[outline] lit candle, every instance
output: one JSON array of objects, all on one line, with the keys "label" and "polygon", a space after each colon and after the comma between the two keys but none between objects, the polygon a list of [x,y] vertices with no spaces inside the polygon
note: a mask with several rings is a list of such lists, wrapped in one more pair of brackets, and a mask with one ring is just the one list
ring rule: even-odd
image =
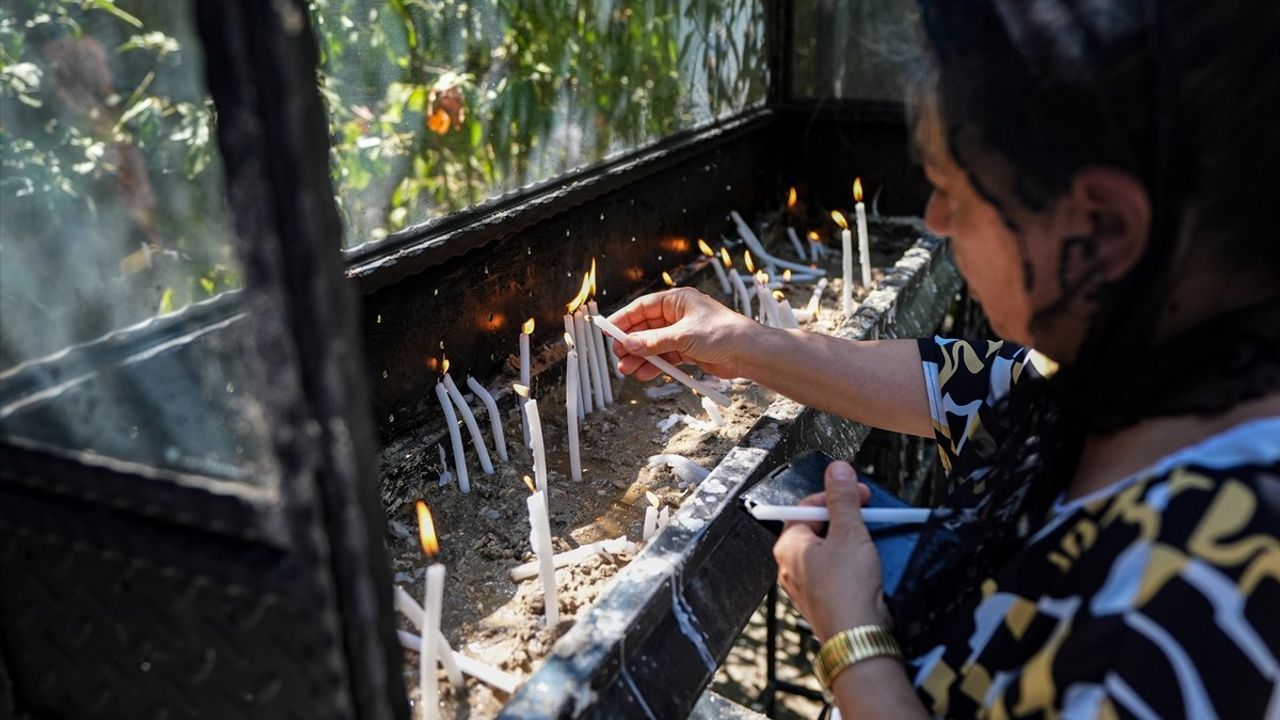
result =
[{"label": "lit candle", "polygon": [[[444,635],[442,629],[436,634],[437,651],[441,665],[444,669],[449,682],[456,690],[461,691],[465,688],[463,674],[455,658],[455,654]],[[421,633],[423,627],[425,611],[422,606],[399,585],[394,585],[394,602],[396,609],[406,617],[415,628]],[[414,647],[415,651],[420,651],[421,642]]]},{"label": "lit candle", "polygon": [[807,235],[807,239],[809,243],[810,255],[811,262],[817,262],[819,258],[825,256],[825,246],[821,243],[819,234],[815,231],[809,231]]},{"label": "lit candle", "polygon": [[437,397],[442,408],[446,425],[449,431],[452,445],[455,471],[459,484],[459,489],[465,494],[469,493],[470,488],[463,443],[458,426],[458,419],[446,387],[442,382],[438,382],[435,389]]},{"label": "lit candle", "polygon": [[742,279],[739,273],[732,271],[733,267],[731,259],[726,250],[722,248],[721,251],[723,262],[728,269],[737,290],[738,308],[741,313],[749,317],[751,316],[751,307],[750,296]]},{"label": "lit candle", "polygon": [[[522,326],[519,338],[520,366],[519,371],[520,383],[527,387],[531,387],[531,371],[530,338],[535,328],[535,320],[531,316]],[[523,434],[526,447],[530,444],[530,434],[527,422],[523,421]]]},{"label": "lit candle", "polygon": [[760,307],[760,319],[762,323],[774,327],[782,327],[781,319],[778,313],[777,305],[769,291],[769,275],[759,271],[753,278]]},{"label": "lit candle", "polygon": [[725,421],[718,407],[708,397],[701,397],[701,404],[703,408],[708,414],[713,425],[718,428],[725,426]]},{"label": "lit candle", "polygon": [[[439,648],[436,638],[440,634],[445,568],[443,564],[433,563],[428,566],[424,582],[424,614],[421,628],[419,660],[420,689],[423,717],[433,720],[439,719],[439,705],[437,671]],[[430,559],[438,555],[439,549],[430,512],[423,499],[416,502],[420,539],[424,554]]]},{"label": "lit candle", "polygon": [[473,413],[454,382],[448,372],[449,362],[446,358],[443,364],[444,379],[443,384],[451,400],[460,413],[468,430],[480,461],[484,473],[492,476],[495,472],[485,442]]},{"label": "lit candle", "polygon": [[580,356],[577,366],[577,373],[579,381],[577,388],[577,405],[579,405],[579,419],[584,418],[596,408],[591,399],[591,370],[590,357],[586,352],[586,343],[582,342],[588,331],[588,325],[582,315],[582,306],[591,292],[591,280],[590,275],[582,275],[582,286],[572,300],[568,301],[567,309],[573,319],[573,342],[578,343],[584,350]]},{"label": "lit candle", "polygon": [[[708,397],[721,406],[728,407],[731,403],[728,397],[706,384],[693,378],[662,358],[654,356],[646,356],[645,360],[691,389]],[[598,315],[593,317],[593,321],[603,330],[617,340],[625,345],[628,335],[606,319]]]},{"label": "lit candle", "polygon": [[582,481],[582,472],[579,443],[578,421],[579,371],[578,373],[579,358],[572,338],[567,332],[564,339],[568,347],[566,373],[566,395],[567,429],[569,448],[571,476],[574,481]]},{"label": "lit candle", "polygon": [[839,211],[831,210],[831,218],[841,227],[843,284],[841,298],[842,304],[842,311],[846,318],[852,315],[853,309],[852,297],[853,279],[853,267],[852,236],[845,218]]},{"label": "lit candle", "polygon": [[721,285],[722,293],[728,297],[733,291],[723,266],[717,259],[711,248],[702,238],[697,241],[700,250],[704,256],[710,258],[710,263]]},{"label": "lit candle", "polygon": [[855,204],[856,226],[857,226],[862,283],[864,287],[869,289],[871,285],[871,271],[869,249],[869,239],[865,206],[862,201],[863,193],[860,178],[855,178],[853,189]]},{"label": "lit candle", "polygon": [[[610,377],[610,356],[606,350],[603,334],[598,326],[593,323],[589,328],[589,333],[593,346],[593,353],[599,365],[602,384],[597,400],[598,404],[602,396],[603,400],[602,404],[614,404],[612,384]],[[600,316],[599,308],[595,300],[589,300],[588,305],[590,316]]]},{"label": "lit candle", "polygon": [[513,386],[518,396],[523,399],[522,406],[530,431],[536,482],[536,487],[540,490],[545,491],[547,486],[547,470],[545,449],[537,401],[530,396],[528,386],[518,385]]},{"label": "lit candle", "polygon": [[799,328],[799,323],[792,308],[784,295],[781,291],[774,291],[773,296],[775,302],[774,306],[776,310],[778,319],[782,327],[790,329],[795,329]]},{"label": "lit candle", "polygon": [[[812,268],[806,265],[783,260],[771,255],[766,251],[756,235],[745,222],[736,210],[731,212],[731,216],[743,240],[760,261],[769,266],[775,266],[822,275],[826,271]],[[772,269],[770,273],[777,274]]]},{"label": "lit candle", "polygon": [[555,575],[554,554],[551,540],[550,525],[544,491],[538,489],[527,498],[527,505],[531,528],[530,540],[539,566],[539,576],[543,587],[546,627],[555,628],[559,623],[559,609]]},{"label": "lit candle", "polygon": [[[584,352],[580,355],[579,372],[580,377],[579,396],[579,403],[582,410],[580,418],[594,411],[589,354],[585,350],[584,344]],[[573,314],[575,337],[580,338],[587,338],[587,327],[583,311],[577,307],[574,303],[570,303],[570,307]]]},{"label": "lit candle", "polygon": [[[823,506],[756,505],[748,511],[758,520],[775,521],[825,522],[829,521],[829,509]],[[919,524],[927,522],[930,516],[931,510],[927,508],[861,508],[861,515],[864,523],[903,524]]]},{"label": "lit candle", "polygon": [[658,514],[661,503],[658,497],[650,491],[646,491],[645,494],[649,504],[646,508],[642,532],[642,539],[646,541],[650,539],[655,533],[657,529]]},{"label": "lit candle", "polygon": [[489,417],[496,448],[500,460],[505,462],[509,460],[505,439],[505,435],[495,399],[481,384],[469,375],[466,379],[467,386],[484,404]]}]

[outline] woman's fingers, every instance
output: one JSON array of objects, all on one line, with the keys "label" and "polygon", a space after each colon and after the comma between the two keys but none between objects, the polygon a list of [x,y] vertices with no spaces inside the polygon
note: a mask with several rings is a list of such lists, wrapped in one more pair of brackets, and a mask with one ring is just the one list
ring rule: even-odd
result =
[{"label": "woman's fingers", "polygon": [[861,506],[868,491],[858,480],[854,470],[847,462],[837,461],[830,464],[825,471],[826,503],[829,510],[829,522],[828,537],[841,538],[859,537],[868,534],[861,515]]}]

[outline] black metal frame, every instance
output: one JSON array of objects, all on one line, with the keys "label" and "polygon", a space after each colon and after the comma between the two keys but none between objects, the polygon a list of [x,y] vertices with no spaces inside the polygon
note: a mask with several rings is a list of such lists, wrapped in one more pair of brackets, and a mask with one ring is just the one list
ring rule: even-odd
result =
[{"label": "black metal frame", "polygon": [[34,717],[408,717],[391,614],[390,575],[381,539],[382,513],[376,490],[373,437],[357,332],[356,296],[343,277],[338,218],[328,183],[327,126],[314,82],[315,48],[302,1],[192,0],[206,57],[207,80],[219,114],[219,136],[246,285],[241,294],[136,331],[114,356],[110,343],[90,344],[69,354],[71,366],[37,368],[32,383],[58,371],[91,372],[95,362],[126,362],[131,348],[158,344],[193,318],[220,317],[246,326],[268,389],[261,399],[275,432],[270,442],[282,479],[275,489],[157,470],[87,454],[8,439],[0,444],[0,642],[0,714]]}]

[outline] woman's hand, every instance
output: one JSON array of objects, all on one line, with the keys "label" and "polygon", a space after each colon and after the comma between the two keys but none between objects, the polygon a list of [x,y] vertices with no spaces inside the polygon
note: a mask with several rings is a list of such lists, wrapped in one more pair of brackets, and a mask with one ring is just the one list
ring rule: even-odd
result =
[{"label": "woman's hand", "polygon": [[871,624],[889,625],[891,621],[883,598],[880,560],[868,530],[861,517],[861,506],[870,496],[870,489],[858,482],[853,468],[845,462],[830,463],[825,474],[825,492],[805,498],[800,505],[828,506],[830,518],[826,537],[819,537],[820,523],[788,522],[774,547],[774,556],[779,567],[778,581],[808,622],[821,642],[834,634],[858,625]]},{"label": "woman's hand", "polygon": [[692,288],[678,288],[638,298],[609,319],[630,336],[626,343],[614,341],[614,347],[622,372],[647,382],[661,373],[657,368],[644,360],[645,356],[657,355],[674,364],[689,362],[696,364],[705,371],[722,378],[732,378],[741,376],[744,349],[749,347],[749,336],[764,331],[764,327],[724,306],[712,298]]}]

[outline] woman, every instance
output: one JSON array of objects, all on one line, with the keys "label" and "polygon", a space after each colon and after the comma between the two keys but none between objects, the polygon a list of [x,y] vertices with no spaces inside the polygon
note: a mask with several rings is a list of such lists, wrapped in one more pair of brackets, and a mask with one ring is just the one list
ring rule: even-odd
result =
[{"label": "woman", "polygon": [[[860,488],[849,464],[828,467],[825,493],[805,501],[830,508],[829,531],[793,522],[775,545],[780,581],[825,646],[823,668],[844,717],[1280,717],[1280,242],[1275,241],[1280,102],[1280,12],[1273,2],[1206,3],[1187,0],[920,0],[932,58],[915,117],[916,141],[933,188],[925,222],[952,241],[955,262],[1004,343],[941,340],[856,342],[760,326],[690,289],[643,297],[613,317],[631,340],[615,346],[622,370],[646,381],[658,373],[642,356],[659,354],[723,377],[747,376],[811,407],[894,431],[935,437],[950,474],[947,505],[972,509],[968,521],[927,526],[923,546],[945,549],[946,564],[918,551],[901,594],[887,604],[880,592],[880,563],[860,515]],[[856,653],[838,643],[858,632],[881,643]],[[904,662],[883,638],[885,627],[906,647]]]}]

